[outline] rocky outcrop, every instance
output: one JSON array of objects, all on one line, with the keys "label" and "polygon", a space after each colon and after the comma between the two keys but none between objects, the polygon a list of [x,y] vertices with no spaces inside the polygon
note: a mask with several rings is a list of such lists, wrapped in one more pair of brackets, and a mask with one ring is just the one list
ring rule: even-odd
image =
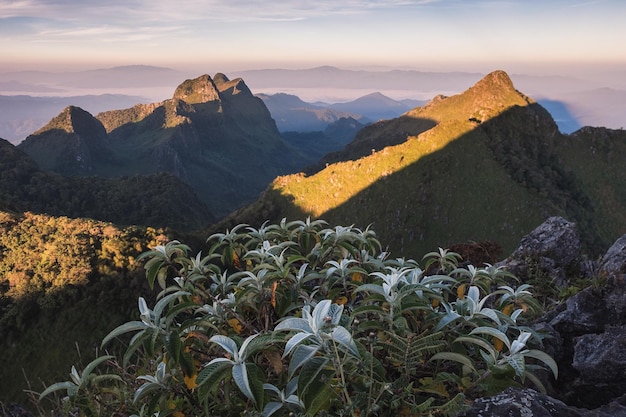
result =
[{"label": "rocky outcrop", "polygon": [[542,224],[523,238],[515,251],[499,265],[506,265],[507,269],[524,282],[540,280],[546,280],[560,287],[566,286],[569,273],[579,270],[581,258],[581,243],[577,225],[557,216],[549,218]]},{"label": "rocky outcrop", "polygon": [[570,406],[561,401],[544,394],[539,393],[531,389],[509,388],[501,393],[491,397],[477,399],[473,403],[470,410],[459,415],[463,417],[621,417],[626,416],[626,399],[622,398],[611,403],[592,410]]},{"label": "rocky outcrop", "polygon": [[220,96],[217,88],[210,76],[205,74],[192,80],[187,80],[180,84],[176,89],[172,98],[182,100],[190,104],[196,104],[209,102],[219,100]]},{"label": "rocky outcrop", "polygon": [[[558,381],[545,380],[549,395],[540,394],[528,389],[510,389],[490,398],[477,399],[465,416],[469,417],[480,416],[568,416],[593,417],[626,416],[626,284],[623,273],[626,269],[626,235],[618,239],[604,256],[594,276],[589,279],[589,286],[547,313],[534,324],[534,329],[545,334],[544,350],[554,358],[560,368]],[[582,272],[574,268],[582,258],[576,225],[558,217],[553,217],[522,239],[520,245],[509,258],[499,264],[526,278],[529,271],[535,271],[538,264],[545,279],[558,280],[565,282],[578,277],[570,274]]]},{"label": "rocky outcrop", "polygon": [[602,259],[600,266],[601,271],[610,276],[617,278],[626,274],[626,234],[617,240],[609,249]]}]

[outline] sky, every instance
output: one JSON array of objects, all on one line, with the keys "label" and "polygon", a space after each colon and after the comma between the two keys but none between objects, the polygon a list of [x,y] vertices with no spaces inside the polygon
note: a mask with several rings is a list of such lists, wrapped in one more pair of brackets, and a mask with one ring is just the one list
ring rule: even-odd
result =
[{"label": "sky", "polygon": [[262,0],[0,0],[0,72],[28,69],[66,70],[103,68],[120,65],[156,65],[179,69],[208,68],[215,71],[227,71],[266,68],[308,68],[321,65],[331,65],[343,68],[399,68],[425,70],[489,71],[495,68],[507,68],[520,71],[567,71],[626,68],[626,0],[616,0]]}]

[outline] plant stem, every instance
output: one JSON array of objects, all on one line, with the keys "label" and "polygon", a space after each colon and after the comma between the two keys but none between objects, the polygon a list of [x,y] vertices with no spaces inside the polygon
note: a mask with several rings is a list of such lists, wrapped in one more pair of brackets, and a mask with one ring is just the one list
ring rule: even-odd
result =
[{"label": "plant stem", "polygon": [[368,395],[367,407],[365,417],[367,417],[370,415],[370,411],[372,402],[373,382],[373,365],[374,361],[373,346],[373,341],[370,340],[370,344],[369,349],[370,356],[369,383],[370,383]]},{"label": "plant stem", "polygon": [[331,339],[333,343],[334,357],[333,361],[335,364],[336,371],[338,371],[340,378],[342,391],[347,405],[352,406],[352,401],[348,392],[347,387],[346,380],[343,367],[342,362],[339,356],[339,351],[336,344],[335,340]]}]

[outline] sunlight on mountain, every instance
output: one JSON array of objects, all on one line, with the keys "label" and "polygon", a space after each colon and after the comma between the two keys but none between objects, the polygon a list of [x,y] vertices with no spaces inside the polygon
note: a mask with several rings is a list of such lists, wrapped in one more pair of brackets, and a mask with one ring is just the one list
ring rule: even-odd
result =
[{"label": "sunlight on mountain", "polygon": [[346,161],[330,165],[321,171],[307,178],[303,173],[279,177],[273,182],[272,187],[283,195],[293,199],[294,204],[306,213],[319,218],[326,212],[341,205],[380,179],[395,173],[416,162],[421,158],[442,149],[450,142],[460,137],[474,128],[474,124],[470,121],[444,122],[418,136],[410,136],[406,142],[399,145],[385,148],[377,152],[373,150],[372,155],[353,161]]}]

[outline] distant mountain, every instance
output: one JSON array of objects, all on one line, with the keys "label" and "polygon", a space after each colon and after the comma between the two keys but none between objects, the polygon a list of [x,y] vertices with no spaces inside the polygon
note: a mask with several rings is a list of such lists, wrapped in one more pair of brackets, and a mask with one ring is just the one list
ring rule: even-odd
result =
[{"label": "distant mountain", "polygon": [[263,100],[276,122],[280,132],[292,131],[301,132],[320,131],[325,129],[331,124],[342,118],[349,118],[357,121],[363,125],[377,120],[394,118],[424,102],[414,100],[396,101],[380,93],[372,93],[352,101],[341,103],[327,103],[321,102],[309,103],[302,100],[297,96],[283,93],[271,94],[273,95],[263,94],[256,95]]},{"label": "distant mountain", "polygon": [[[358,121],[352,118],[342,118],[330,124],[322,131],[301,132],[289,131],[280,133],[290,145],[311,158],[315,163],[311,166],[315,166],[318,160],[328,153],[336,152],[340,150],[353,140],[356,134],[365,126]],[[310,169],[305,167],[305,170]]]},{"label": "distant mountain", "polygon": [[44,126],[48,121],[68,106],[73,105],[81,108],[93,114],[109,110],[129,107],[142,102],[150,102],[146,97],[113,94],[73,96],[63,97],[59,96],[43,97],[35,97],[26,95],[8,96],[0,95],[0,136],[15,144],[17,144],[30,134]]},{"label": "distant mountain", "polygon": [[420,101],[416,100],[410,101],[411,105],[405,102],[394,100],[378,92],[375,92],[349,102],[329,104],[328,106],[332,109],[360,114],[373,121],[377,121],[383,119],[389,119],[397,117],[409,110],[420,105],[425,104],[425,101]]},{"label": "distant mountain", "polygon": [[56,72],[42,71],[0,72],[0,82],[19,82],[24,89],[27,85],[38,86],[50,86],[63,89],[72,88],[95,88],[146,87],[165,86],[177,83],[183,77],[181,72],[168,68],[143,65],[131,65],[92,70]]},{"label": "distant mountain", "polygon": [[296,171],[312,161],[289,146],[280,135],[263,101],[253,95],[242,79],[229,80],[224,74],[216,74],[214,78],[205,75],[182,83],[176,89],[172,98],[159,103],[139,104],[127,109],[102,112],[95,117],[76,107],[69,107],[47,125],[23,141],[19,147],[45,169],[66,175],[83,176],[118,177],[128,175],[145,175],[163,172],[170,173],[189,184],[216,216],[224,216],[243,204],[254,200],[259,194],[276,176]]},{"label": "distant mountain", "polygon": [[272,95],[264,94],[258,94],[257,97],[261,98],[267,107],[281,132],[290,131],[300,132],[321,131],[325,129],[328,125],[335,122],[341,118],[352,118],[363,123],[369,122],[362,115],[348,111],[338,110],[333,109],[328,105],[316,105],[302,101],[298,96],[282,93]]},{"label": "distant mountain", "polygon": [[469,240],[498,242],[507,251],[512,250],[522,237],[551,215],[561,215],[577,223],[584,241],[590,251],[607,246],[626,231],[626,175],[619,157],[626,153],[626,132],[605,129],[584,129],[570,136],[561,134],[550,114],[532,99],[516,90],[508,74],[496,70],[462,93],[451,97],[438,96],[426,105],[412,110],[400,117],[365,127],[344,150],[324,158],[325,162],[308,175],[296,174],[277,178],[257,202],[234,213],[210,230],[220,230],[238,223],[260,224],[265,220],[294,219],[309,216],[326,219],[332,224],[354,224],[362,228],[372,223],[382,241],[389,242],[392,252],[418,255],[434,249]]},{"label": "distant mountain", "polygon": [[369,88],[375,91],[394,90],[418,90],[428,92],[446,92],[452,90],[461,90],[479,80],[484,75],[477,73],[455,72],[429,72],[410,70],[373,71],[357,70],[347,70],[329,66],[322,66],[308,69],[269,69],[238,71],[234,75],[245,78],[250,85],[256,89],[279,86],[285,88],[303,87],[332,88]]}]

